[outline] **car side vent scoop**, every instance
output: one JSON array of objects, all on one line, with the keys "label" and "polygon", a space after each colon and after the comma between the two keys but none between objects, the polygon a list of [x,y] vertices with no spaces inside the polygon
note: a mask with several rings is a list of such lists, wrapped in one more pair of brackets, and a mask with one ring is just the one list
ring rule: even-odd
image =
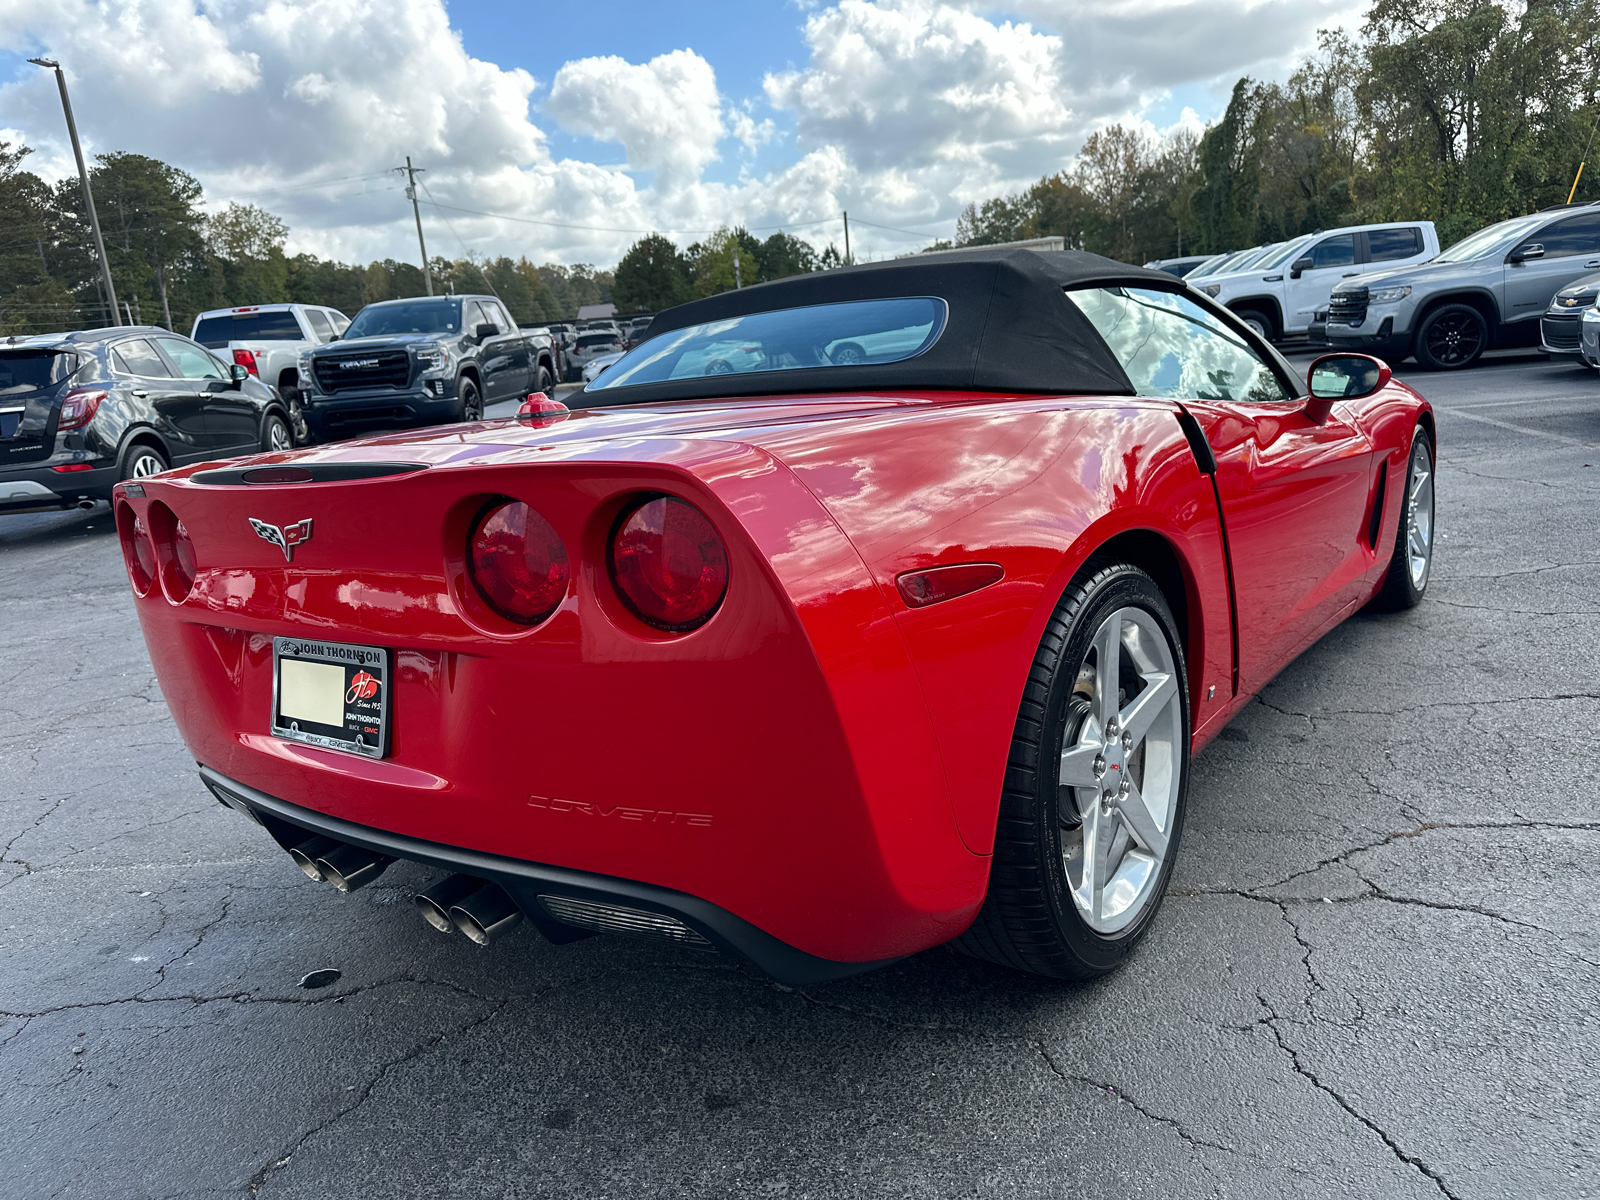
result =
[{"label": "car side vent scoop", "polygon": [[920,571],[903,573],[896,578],[897,587],[903,600],[910,608],[920,608],[956,598],[982,589],[1000,581],[1004,576],[1004,569],[996,563],[975,563],[936,567]]}]

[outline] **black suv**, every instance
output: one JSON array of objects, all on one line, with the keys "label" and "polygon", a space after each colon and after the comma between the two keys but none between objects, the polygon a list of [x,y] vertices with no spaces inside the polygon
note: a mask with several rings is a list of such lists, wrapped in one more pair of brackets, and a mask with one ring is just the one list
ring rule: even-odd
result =
[{"label": "black suv", "polygon": [[496,298],[485,295],[412,298],[376,303],[362,309],[339,339],[301,354],[300,365],[301,406],[311,437],[320,441],[373,431],[481,419],[485,405],[520,397],[553,383],[549,335],[519,329]]},{"label": "black suv", "polygon": [[0,513],[30,512],[92,506],[95,499],[109,500],[113,484],[189,463],[291,448],[287,411],[275,392],[238,365],[226,365],[192,340],[157,327],[120,327],[70,333],[0,339]]}]

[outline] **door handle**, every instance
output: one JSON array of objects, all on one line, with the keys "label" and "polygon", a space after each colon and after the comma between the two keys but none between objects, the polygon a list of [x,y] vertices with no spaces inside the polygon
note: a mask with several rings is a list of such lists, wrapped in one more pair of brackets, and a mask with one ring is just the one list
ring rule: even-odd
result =
[{"label": "door handle", "polygon": [[1600,269],[1600,258],[1592,259],[1585,263],[1585,269]]},{"label": "door handle", "polygon": [[1360,272],[1355,272],[1347,272],[1342,275],[1343,278],[1349,278],[1354,277],[1360,274]]},{"label": "door handle", "polygon": [[149,394],[148,391],[142,390],[134,390],[131,394],[137,398],[147,398]]}]

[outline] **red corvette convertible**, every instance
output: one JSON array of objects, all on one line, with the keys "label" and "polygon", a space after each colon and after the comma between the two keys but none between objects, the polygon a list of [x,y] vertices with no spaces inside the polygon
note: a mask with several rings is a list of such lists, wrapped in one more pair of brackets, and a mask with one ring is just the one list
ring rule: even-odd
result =
[{"label": "red corvette convertible", "polygon": [[1432,549],[1434,430],[1431,408],[1375,359],[1341,353],[1314,362],[1307,383],[1230,314],[1172,277],[1078,253],[951,253],[808,275],[700,300],[658,316],[646,339],[586,389],[579,412],[533,396],[523,415],[184,469],[119,487],[114,507],[141,623],[171,712],[217,799],[260,823],[311,877],[353,890],[404,858],[444,873],[416,902],[432,925],[486,943],[523,918],[554,942],[619,931],[746,958],[789,983],[841,976],[951,941],[970,953],[1050,977],[1087,978],[1119,963],[1155,918],[1182,831],[1190,757],[1296,654],[1362,605],[1413,606],[1427,587]]}]

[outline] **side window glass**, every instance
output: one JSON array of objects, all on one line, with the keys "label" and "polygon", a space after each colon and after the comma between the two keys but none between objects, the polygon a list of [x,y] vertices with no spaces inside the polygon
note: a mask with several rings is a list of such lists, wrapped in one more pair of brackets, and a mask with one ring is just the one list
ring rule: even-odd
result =
[{"label": "side window glass", "polygon": [[1600,215],[1585,214],[1561,221],[1529,236],[1523,244],[1544,246],[1544,259],[1582,255],[1600,255]]},{"label": "side window glass", "polygon": [[158,338],[161,348],[176,365],[181,377],[194,380],[219,380],[227,378],[218,361],[201,348],[191,343],[169,338]]},{"label": "side window glass", "polygon": [[502,332],[518,332],[518,326],[512,321],[502,305],[497,303],[492,306],[493,310],[492,318],[499,326]]},{"label": "side window glass", "polygon": [[1369,261],[1378,262],[1402,259],[1421,253],[1423,248],[1421,231],[1413,228],[1371,230],[1367,231]]},{"label": "side window glass", "polygon": [[171,372],[164,361],[145,339],[130,339],[118,344],[113,350],[113,365],[119,373],[146,378],[171,378]]},{"label": "side window glass", "polygon": [[1354,234],[1343,234],[1324,239],[1313,248],[1311,255],[1314,269],[1353,265],[1355,261]]},{"label": "side window glass", "polygon": [[325,315],[316,309],[306,309],[305,315],[311,327],[313,335],[318,341],[325,343],[333,337],[333,330]]},{"label": "side window glass", "polygon": [[1084,312],[1123,367],[1139,396],[1265,403],[1292,399],[1269,366],[1258,357],[1243,337],[1210,312],[1182,295],[1140,288],[1108,287],[1070,290],[1065,294]]},{"label": "side window glass", "polygon": [[342,335],[350,324],[350,319],[336,310],[330,310],[329,315],[333,322],[334,331],[336,335]]}]

